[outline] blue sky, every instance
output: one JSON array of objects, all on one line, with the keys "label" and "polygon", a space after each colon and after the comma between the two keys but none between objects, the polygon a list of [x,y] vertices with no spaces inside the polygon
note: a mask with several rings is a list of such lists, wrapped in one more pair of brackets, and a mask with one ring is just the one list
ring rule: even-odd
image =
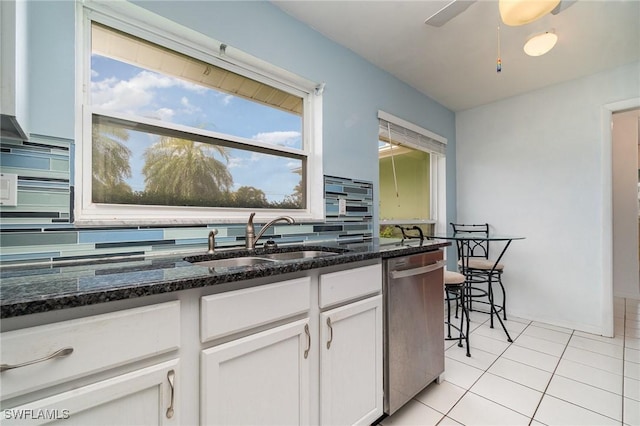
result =
[{"label": "blue sky", "polygon": [[[93,105],[111,111],[152,118],[280,145],[301,148],[302,118],[298,116],[195,84],[147,70],[122,62],[94,54],[92,58],[91,101]],[[291,172],[293,168],[301,166],[301,162],[285,158],[276,158],[239,150],[231,150],[231,158],[227,165],[234,179],[234,189],[243,186],[252,186],[263,190],[270,201],[278,201],[292,193],[299,180],[299,175]],[[136,132],[130,132],[130,137],[126,145],[132,152],[131,165],[133,176],[126,182],[136,191],[144,190],[144,177],[141,172],[143,165],[143,156],[145,149],[155,142],[158,138]]]}]

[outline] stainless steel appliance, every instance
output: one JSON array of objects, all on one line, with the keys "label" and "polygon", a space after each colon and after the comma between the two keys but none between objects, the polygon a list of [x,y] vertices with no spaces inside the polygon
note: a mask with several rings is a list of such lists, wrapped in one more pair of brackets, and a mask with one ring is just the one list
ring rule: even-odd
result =
[{"label": "stainless steel appliance", "polygon": [[[391,415],[444,372],[444,355],[443,250],[439,249],[434,251],[411,255],[387,258],[383,262],[383,280],[385,335],[384,390],[384,412]],[[393,256],[392,252],[388,252],[386,256]]]}]

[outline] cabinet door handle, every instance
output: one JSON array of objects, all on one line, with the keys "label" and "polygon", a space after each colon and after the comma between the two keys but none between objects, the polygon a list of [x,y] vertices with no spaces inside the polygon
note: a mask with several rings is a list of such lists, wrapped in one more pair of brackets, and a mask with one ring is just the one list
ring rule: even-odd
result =
[{"label": "cabinet door handle", "polygon": [[166,412],[166,417],[170,419],[173,417],[174,413],[174,407],[173,409],[174,401],[174,386],[175,372],[174,370],[170,370],[167,375],[167,379],[169,383],[170,389],[170,404]]},{"label": "cabinet door handle", "polygon": [[4,371],[22,367],[46,361],[51,359],[65,357],[71,354],[75,350],[71,347],[67,347],[58,350],[44,357],[37,359],[17,364],[0,364],[0,372],[4,372]]},{"label": "cabinet door handle", "polygon": [[304,358],[307,359],[311,346],[311,338],[308,324],[305,324],[304,330],[307,337],[307,348],[304,353]]},{"label": "cabinet door handle", "polygon": [[330,335],[329,340],[328,340],[326,345],[329,350],[333,339],[333,331],[332,324],[330,318],[331,317],[327,317],[327,326],[328,326],[330,331]]}]

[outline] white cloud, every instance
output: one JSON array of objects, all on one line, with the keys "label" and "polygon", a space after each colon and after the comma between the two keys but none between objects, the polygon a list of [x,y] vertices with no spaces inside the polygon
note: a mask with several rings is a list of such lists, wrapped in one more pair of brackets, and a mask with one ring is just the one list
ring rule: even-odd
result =
[{"label": "white cloud", "polygon": [[185,96],[183,96],[180,101],[182,106],[183,106],[182,112],[190,114],[191,114],[202,111],[200,110],[202,109],[190,103],[189,99]]},{"label": "white cloud", "polygon": [[167,108],[161,108],[155,111],[155,113],[156,117],[153,118],[157,118],[162,121],[171,121],[175,113],[174,110]]},{"label": "white cloud", "polygon": [[258,162],[265,157],[262,154],[254,152],[244,152],[244,157],[237,156],[229,158],[229,161],[227,167],[230,168],[242,168],[255,167],[251,165]]},{"label": "white cloud", "polygon": [[301,136],[300,132],[294,131],[276,131],[274,132],[265,132],[259,133],[253,136],[252,139],[261,141],[270,144],[276,145],[289,146],[294,145],[300,142],[300,138]]},{"label": "white cloud", "polygon": [[241,158],[237,157],[231,157],[228,162],[227,166],[229,169],[236,168],[243,168],[247,167],[247,164],[246,159]]},{"label": "white cloud", "polygon": [[229,95],[225,95],[223,99],[223,103],[224,105],[228,105],[234,97],[235,96]]},{"label": "white cloud", "polygon": [[[199,93],[206,90],[200,86],[174,78],[147,71],[142,71],[129,80],[119,80],[113,77],[91,83],[91,95],[93,105],[109,110],[132,114],[149,115],[148,108],[152,107],[152,103],[155,99],[157,89],[179,87]],[[164,116],[167,117],[168,108],[155,109],[156,112],[164,112]]]}]

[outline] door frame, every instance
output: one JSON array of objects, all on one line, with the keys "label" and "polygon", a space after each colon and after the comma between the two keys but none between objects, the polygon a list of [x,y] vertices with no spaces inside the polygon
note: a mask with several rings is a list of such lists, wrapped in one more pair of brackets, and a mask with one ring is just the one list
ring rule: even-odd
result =
[{"label": "door frame", "polygon": [[602,335],[608,337],[614,337],[613,277],[613,167],[612,114],[617,112],[640,107],[640,97],[638,97],[603,105],[601,111],[602,171],[601,180],[603,189],[601,202],[602,208],[602,283]]}]

